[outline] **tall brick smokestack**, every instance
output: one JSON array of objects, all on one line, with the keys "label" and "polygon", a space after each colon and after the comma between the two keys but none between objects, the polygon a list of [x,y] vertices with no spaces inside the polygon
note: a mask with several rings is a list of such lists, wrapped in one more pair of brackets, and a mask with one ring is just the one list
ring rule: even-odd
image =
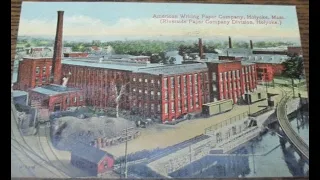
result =
[{"label": "tall brick smokestack", "polygon": [[229,48],[232,48],[232,43],[230,35],[229,38]]},{"label": "tall brick smokestack", "polygon": [[54,45],[54,51],[52,64],[51,79],[51,83],[57,84],[61,84],[62,79],[61,78],[61,66],[62,52],[62,46],[63,28],[63,19],[64,11],[59,11],[57,12],[58,14],[57,24],[56,35]]},{"label": "tall brick smokestack", "polygon": [[202,58],[203,58],[203,52],[204,54],[203,50],[203,47],[202,40],[203,39],[199,38],[198,47],[199,45],[199,57]]},{"label": "tall brick smokestack", "polygon": [[251,39],[250,42],[250,49],[253,49],[253,44]]}]

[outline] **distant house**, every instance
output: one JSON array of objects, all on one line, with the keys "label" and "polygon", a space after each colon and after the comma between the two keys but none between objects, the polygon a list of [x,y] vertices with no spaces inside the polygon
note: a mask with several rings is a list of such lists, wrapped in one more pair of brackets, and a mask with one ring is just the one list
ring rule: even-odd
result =
[{"label": "distant house", "polygon": [[91,49],[93,51],[101,51],[103,49],[100,47],[96,46],[92,46]]},{"label": "distant house", "polygon": [[64,57],[88,57],[88,53],[84,52],[71,52],[67,53],[64,53]]},{"label": "distant house", "polygon": [[76,143],[78,144],[74,145],[71,151],[71,164],[76,167],[81,169],[93,176],[98,176],[111,170],[112,170],[114,163],[114,157],[106,152],[91,146],[80,143]]}]

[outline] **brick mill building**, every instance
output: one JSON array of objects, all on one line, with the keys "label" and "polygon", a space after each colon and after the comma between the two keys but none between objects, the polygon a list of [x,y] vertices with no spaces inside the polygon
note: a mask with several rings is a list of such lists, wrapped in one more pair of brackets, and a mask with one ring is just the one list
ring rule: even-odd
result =
[{"label": "brick mill building", "polygon": [[[232,99],[235,104],[244,94],[254,90],[257,85],[257,79],[256,64],[243,62],[236,58],[225,58],[218,60],[199,62],[191,64],[172,65],[150,64],[150,57],[145,56],[118,55],[95,57],[62,57],[62,32],[63,12],[59,11],[58,16],[57,34],[55,42],[53,58],[25,58],[19,65],[19,73],[16,88],[30,92],[30,103],[38,101],[38,105],[45,107],[51,111],[55,111],[64,110],[72,106],[81,106],[85,105],[92,106],[103,109],[110,107],[116,107],[159,119],[163,122],[172,120],[178,118],[182,115],[194,112],[201,112],[202,104],[227,99]],[[199,57],[204,57],[202,48],[200,48]],[[67,83],[62,84],[62,78],[67,79]],[[200,38],[199,45],[203,44]],[[119,97],[119,101],[115,101]]]},{"label": "brick mill building", "polygon": [[36,107],[39,109],[48,109],[50,112],[63,111],[67,110],[70,107],[74,107],[83,106],[85,105],[84,100],[84,95],[81,89],[72,88],[59,85],[52,84],[50,85],[45,85],[41,87],[37,87],[29,91],[29,104],[34,107]]}]

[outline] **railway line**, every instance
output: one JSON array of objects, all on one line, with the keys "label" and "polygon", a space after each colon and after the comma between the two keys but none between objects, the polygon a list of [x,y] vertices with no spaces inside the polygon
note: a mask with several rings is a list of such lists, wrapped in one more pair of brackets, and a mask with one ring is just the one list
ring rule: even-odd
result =
[{"label": "railway line", "polygon": [[282,91],[283,95],[277,107],[276,115],[277,113],[277,118],[279,122],[280,126],[283,131],[285,135],[288,139],[294,146],[299,152],[306,161],[308,164],[309,160],[309,147],[304,141],[294,130],[291,125],[287,116],[287,112],[286,104],[287,102],[290,98],[290,94],[288,94],[283,88]]},{"label": "railway line", "polygon": [[21,166],[26,167],[34,167],[34,173],[31,173],[31,178],[32,176],[39,177],[44,177],[42,178],[48,177],[52,178],[53,177],[64,178],[68,177],[62,170],[54,166],[52,166],[50,160],[45,160],[43,157],[43,153],[40,153],[33,148],[31,148],[29,144],[25,139],[21,133],[17,120],[17,117],[15,113],[15,109],[14,105],[11,105],[11,146],[13,153],[15,153],[19,159],[21,163]]}]

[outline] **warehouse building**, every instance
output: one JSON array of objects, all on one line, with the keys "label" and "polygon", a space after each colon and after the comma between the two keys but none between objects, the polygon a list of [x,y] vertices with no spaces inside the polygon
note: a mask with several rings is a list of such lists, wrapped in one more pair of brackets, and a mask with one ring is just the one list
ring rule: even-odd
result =
[{"label": "warehouse building", "polygon": [[289,57],[285,55],[263,55],[259,54],[261,55],[252,55],[247,57],[246,62],[256,63],[258,75],[258,81],[261,82],[261,81],[266,82],[271,82],[276,75],[281,75],[284,69],[284,67],[282,63],[286,61]]},{"label": "warehouse building", "polygon": [[98,176],[102,175],[107,172],[112,170],[114,163],[114,157],[110,154],[97,148],[80,143],[78,143],[72,147],[71,154],[71,163],[72,165],[85,171],[92,176]]},{"label": "warehouse building", "polygon": [[40,109],[48,109],[50,112],[63,111],[67,110],[70,106],[71,107],[85,106],[84,97],[82,90],[74,88],[66,87],[60,85],[50,84],[52,85],[47,85],[30,90],[29,94],[30,98],[29,99],[29,103],[30,105]]},{"label": "warehouse building", "polygon": [[146,115],[149,115],[161,113],[161,121],[169,121],[180,117],[183,115],[193,112],[200,112],[202,104],[210,101],[209,88],[208,68],[205,63],[198,63],[196,64],[189,64],[165,66],[148,68],[141,68],[135,71],[135,72],[132,76],[132,107],[137,109],[144,110]]}]

